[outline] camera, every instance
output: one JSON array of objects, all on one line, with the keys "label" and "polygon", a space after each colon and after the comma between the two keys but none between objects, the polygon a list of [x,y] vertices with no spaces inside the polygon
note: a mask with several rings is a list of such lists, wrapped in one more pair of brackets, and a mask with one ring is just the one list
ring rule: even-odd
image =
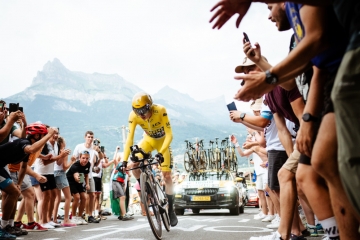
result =
[{"label": "camera", "polygon": [[23,112],[23,107],[21,107],[20,108],[19,103],[10,103],[9,106],[9,114],[13,112],[15,112],[19,110],[22,112]]},{"label": "camera", "polygon": [[105,151],[105,147],[104,146],[100,146],[100,150],[103,154]]}]

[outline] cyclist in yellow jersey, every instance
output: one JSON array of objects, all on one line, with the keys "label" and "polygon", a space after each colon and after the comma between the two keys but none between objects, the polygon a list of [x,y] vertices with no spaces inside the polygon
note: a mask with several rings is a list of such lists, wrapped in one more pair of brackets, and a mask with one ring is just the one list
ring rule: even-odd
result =
[{"label": "cyclist in yellow jersey", "polygon": [[[126,167],[128,158],[130,154],[130,148],[133,144],[134,135],[137,124],[143,129],[145,133],[143,138],[138,145],[141,148],[146,152],[150,152],[157,149],[159,157],[163,157],[164,161],[161,165],[161,170],[163,174],[165,182],[165,189],[169,203],[169,214],[171,226],[176,226],[178,221],[175,213],[173,207],[174,196],[173,195],[173,187],[171,175],[171,170],[170,149],[169,151],[170,144],[173,138],[171,126],[166,109],[163,105],[153,104],[150,94],[139,92],[133,97],[132,104],[133,111],[130,112],[129,119],[129,134],[126,143],[123,156],[124,162],[124,166]],[[139,181],[140,175],[140,170],[133,170],[134,177]],[[137,167],[139,163],[129,162],[129,168]]]}]

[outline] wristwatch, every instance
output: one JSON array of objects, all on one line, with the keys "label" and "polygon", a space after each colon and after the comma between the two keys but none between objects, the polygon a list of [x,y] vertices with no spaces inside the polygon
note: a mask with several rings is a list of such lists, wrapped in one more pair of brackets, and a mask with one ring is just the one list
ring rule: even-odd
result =
[{"label": "wristwatch", "polygon": [[247,113],[241,113],[240,115],[240,119],[243,121],[246,114]]},{"label": "wristwatch", "polygon": [[318,118],[314,116],[313,116],[309,113],[304,113],[302,117],[303,121],[306,122],[312,122],[310,121],[314,122],[317,122],[318,120]]},{"label": "wristwatch", "polygon": [[270,74],[270,70],[266,70],[265,72],[266,76],[266,80],[265,78],[266,83],[271,84],[275,84],[279,81],[278,80],[277,76],[271,73]]}]

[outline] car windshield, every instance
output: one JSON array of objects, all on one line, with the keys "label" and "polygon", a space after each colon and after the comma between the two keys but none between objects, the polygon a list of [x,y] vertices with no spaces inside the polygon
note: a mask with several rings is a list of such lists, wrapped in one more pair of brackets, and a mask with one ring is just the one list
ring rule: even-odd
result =
[{"label": "car windshield", "polygon": [[231,174],[228,172],[205,172],[203,173],[191,173],[187,178],[188,181],[211,181],[216,180],[220,181],[229,180],[233,180]]}]

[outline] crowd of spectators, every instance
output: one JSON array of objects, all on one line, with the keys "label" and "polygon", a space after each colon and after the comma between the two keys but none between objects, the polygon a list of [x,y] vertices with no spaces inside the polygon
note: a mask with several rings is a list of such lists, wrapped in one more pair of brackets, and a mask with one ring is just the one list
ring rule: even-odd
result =
[{"label": "crowd of spectators", "polygon": [[[0,235],[0,239],[14,239],[18,236],[25,235],[33,231],[45,231],[59,227],[73,227],[77,225],[85,225],[89,223],[97,223],[107,218],[100,214],[101,210],[100,206],[102,197],[104,169],[114,164],[112,183],[117,186],[114,197],[119,198],[121,211],[120,220],[129,220],[133,219],[125,210],[125,194],[127,175],[117,169],[121,164],[118,152],[120,147],[116,148],[114,158],[110,161],[105,152],[104,148],[100,148],[100,139],[94,139],[93,131],[87,131],[84,136],[84,142],[77,145],[73,151],[67,148],[65,139],[59,135],[59,128],[46,125],[39,122],[27,124],[25,115],[22,111],[9,112],[5,101],[1,100],[0,119],[0,142],[1,167],[0,171],[1,207],[2,213]],[[23,221],[25,212],[27,217],[27,223]],[[62,208],[60,202],[64,202]],[[18,205],[19,196],[21,200]]]},{"label": "crowd of spectators", "polygon": [[[360,40],[360,2],[356,0],[294,0],[290,2],[283,2],[276,0],[259,0],[267,4],[269,11],[268,19],[275,23],[279,31],[292,29],[294,33],[290,41],[290,51],[287,57],[278,64],[272,65],[261,53],[260,43],[252,43],[245,33],[243,50],[246,57],[241,65],[237,66],[235,79],[240,80],[242,86],[235,95],[235,99],[245,101],[257,99],[262,102],[260,112],[250,114],[245,111],[231,111],[230,116],[232,121],[244,124],[253,135],[250,143],[246,143],[243,151],[234,137],[233,141],[236,145],[240,154],[257,154],[258,158],[254,163],[256,169],[264,176],[258,179],[261,183],[257,184],[260,197],[263,188],[268,194],[267,203],[272,202],[276,216],[271,211],[271,204],[266,205],[262,200],[262,212],[255,218],[273,222],[268,226],[277,229],[272,235],[251,237],[252,240],[259,239],[277,240],[282,239],[305,239],[306,235],[316,236],[319,230],[325,230],[324,239],[360,239],[359,229],[360,215],[360,173],[359,169],[360,157],[359,147],[360,142],[359,113],[355,109],[360,100],[359,75],[360,58],[359,54]],[[238,14],[236,24],[237,28],[254,0],[221,0],[213,8],[214,14],[210,21],[214,23],[213,27],[220,29],[233,15]],[[298,212],[299,203],[306,218],[306,226],[303,225]],[[266,168],[266,174],[261,168]]]}]

